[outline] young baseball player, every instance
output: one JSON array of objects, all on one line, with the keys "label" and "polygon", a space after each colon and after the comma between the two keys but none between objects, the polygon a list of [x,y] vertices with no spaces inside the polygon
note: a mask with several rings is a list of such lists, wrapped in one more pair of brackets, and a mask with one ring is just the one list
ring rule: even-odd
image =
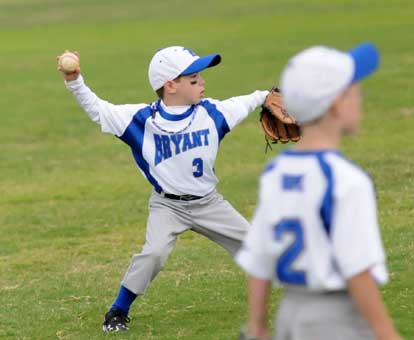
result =
[{"label": "young baseball player", "polygon": [[282,74],[280,84],[285,108],[301,125],[302,139],[295,148],[286,150],[270,162],[261,176],[259,200],[252,224],[236,259],[239,264],[249,275],[249,319],[247,330],[240,338],[247,339],[264,339],[268,337],[266,309],[271,280],[283,286],[284,292],[276,318],[276,333],[274,339],[285,340],[400,339],[388,315],[377,286],[387,282],[385,258],[378,225],[375,190],[371,179],[364,171],[345,158],[338,150],[342,136],[354,134],[358,129],[361,113],[360,89],[358,82],[376,70],[379,63],[379,55],[375,46],[369,43],[364,43],[347,52],[321,46],[308,48],[295,56],[289,61]]},{"label": "young baseball player", "polygon": [[63,72],[66,86],[93,121],[101,125],[102,131],[114,135],[130,146],[135,161],[139,170],[152,186],[146,232],[146,240],[141,252],[134,255],[124,277],[117,297],[105,316],[103,330],[108,332],[128,330],[128,311],[135,298],[143,293],[161,269],[175,245],[178,236],[189,229],[205,236],[222,246],[233,256],[238,249],[249,224],[215,189],[218,180],[215,173],[214,164],[220,143],[226,134],[263,103],[268,91],[256,91],[248,95],[240,96],[221,101],[212,99],[203,99],[205,82],[200,73],[204,69],[215,66],[221,62],[221,55],[215,54],[200,57],[191,50],[180,46],[173,46],[159,50],[153,57],[149,65],[149,81],[152,88],[158,95],[159,99],[149,104],[137,104],[115,105],[101,99],[86,86],[78,68],[73,72]]}]

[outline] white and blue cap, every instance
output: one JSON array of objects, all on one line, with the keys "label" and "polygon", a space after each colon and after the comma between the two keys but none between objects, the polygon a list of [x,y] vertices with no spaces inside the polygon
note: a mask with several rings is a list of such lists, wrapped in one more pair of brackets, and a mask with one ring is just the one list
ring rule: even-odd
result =
[{"label": "white and blue cap", "polygon": [[180,46],[172,46],[157,51],[153,57],[149,65],[149,69],[148,73],[149,77],[149,81],[154,91],[155,91],[163,87],[166,82],[174,79],[181,75],[188,75],[193,73],[200,72],[206,68],[218,65],[221,60],[221,56],[218,54],[213,54],[205,56],[199,56],[190,49]]},{"label": "white and blue cap", "polygon": [[306,123],[318,118],[329,109],[337,97],[342,93],[351,85],[363,79],[375,71],[379,65],[379,53],[376,47],[371,43],[363,43],[346,52],[323,46],[317,46],[308,48],[294,56],[290,60],[283,70],[280,81],[280,86],[285,108],[300,124]]}]

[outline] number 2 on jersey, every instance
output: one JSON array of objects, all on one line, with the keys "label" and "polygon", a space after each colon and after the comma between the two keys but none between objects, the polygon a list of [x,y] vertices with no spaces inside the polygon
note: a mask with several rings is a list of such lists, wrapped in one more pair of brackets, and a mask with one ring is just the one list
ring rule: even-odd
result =
[{"label": "number 2 on jersey", "polygon": [[294,238],[293,241],[284,251],[279,257],[276,266],[277,277],[282,282],[291,284],[302,285],[306,285],[306,277],[305,272],[296,270],[291,267],[304,248],[304,241],[301,223],[298,219],[285,219],[275,226],[274,233],[276,240],[280,240],[285,234],[292,234]]},{"label": "number 2 on jersey", "polygon": [[196,177],[197,178],[202,176],[203,174],[203,160],[200,158],[195,158],[192,163],[193,167],[195,167],[196,168],[194,172],[193,173],[194,177]]}]

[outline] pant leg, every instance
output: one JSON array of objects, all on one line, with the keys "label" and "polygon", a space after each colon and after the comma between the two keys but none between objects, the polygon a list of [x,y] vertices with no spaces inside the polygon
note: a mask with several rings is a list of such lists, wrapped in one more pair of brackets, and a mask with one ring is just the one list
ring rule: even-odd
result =
[{"label": "pant leg", "polygon": [[290,303],[283,296],[280,301],[278,310],[276,314],[275,321],[275,329],[274,340],[291,340],[289,329],[291,323],[294,316],[296,312],[294,309],[294,304]]},{"label": "pant leg", "polygon": [[205,236],[217,243],[227,250],[233,257],[240,247],[243,239],[249,227],[249,222],[227,201],[217,192],[214,191],[193,205],[192,209],[193,223],[192,230]]},{"label": "pant leg", "polygon": [[129,266],[121,284],[134,293],[138,295],[142,295],[151,282],[162,268],[171,252],[176,244],[177,236],[190,228],[190,221],[186,219],[184,214],[180,214],[180,207],[169,200],[161,197],[153,193],[150,199],[149,208],[149,212],[146,229],[146,240],[141,252],[133,255]]},{"label": "pant leg", "polygon": [[277,316],[276,331],[275,340],[300,340],[304,339],[311,340],[373,340],[374,336],[368,324],[357,311],[350,297],[345,293],[322,294],[288,293],[282,299]]}]

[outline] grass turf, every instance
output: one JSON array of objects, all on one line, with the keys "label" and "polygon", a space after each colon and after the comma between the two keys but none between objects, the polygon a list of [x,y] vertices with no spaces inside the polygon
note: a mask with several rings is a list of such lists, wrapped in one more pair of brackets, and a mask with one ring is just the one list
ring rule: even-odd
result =
[{"label": "grass turf", "polygon": [[[382,65],[378,73],[364,83],[366,113],[360,134],[357,138],[343,140],[343,152],[371,173],[377,186],[382,234],[387,253],[391,281],[381,292],[400,332],[407,338],[414,335],[414,272],[413,268],[414,238],[412,223],[414,217],[413,134],[414,107],[411,94],[414,83],[414,48],[412,44],[414,6],[411,1],[303,1],[169,1],[150,2],[126,0],[117,2],[90,0],[0,0],[0,63],[1,85],[0,108],[0,293],[0,339],[107,339],[100,330],[103,314],[112,302],[131,255],[139,250],[144,240],[148,198],[150,187],[138,173],[127,148],[111,136],[101,134],[98,127],[91,123],[64,87],[61,77],[56,70],[55,56],[67,48],[81,52],[82,70],[88,84],[103,98],[115,103],[149,102],[155,98],[147,82],[147,64],[157,48],[174,44],[189,46],[201,54],[220,52],[224,60],[219,67],[204,72],[208,96],[222,98],[267,88],[276,83],[280,70],[292,54],[310,45],[325,44],[345,49],[365,40],[375,41],[382,53]],[[222,249],[198,235],[186,232],[180,239],[164,270],[131,309],[132,329],[130,333],[111,336],[115,339],[233,339],[246,316],[244,275]],[[220,181],[218,189],[243,215],[250,219],[255,207],[258,177],[264,165],[281,147],[265,155],[263,137],[258,128],[257,114],[253,114],[223,140],[216,167]],[[276,306],[280,291],[274,290],[272,310]]]}]

